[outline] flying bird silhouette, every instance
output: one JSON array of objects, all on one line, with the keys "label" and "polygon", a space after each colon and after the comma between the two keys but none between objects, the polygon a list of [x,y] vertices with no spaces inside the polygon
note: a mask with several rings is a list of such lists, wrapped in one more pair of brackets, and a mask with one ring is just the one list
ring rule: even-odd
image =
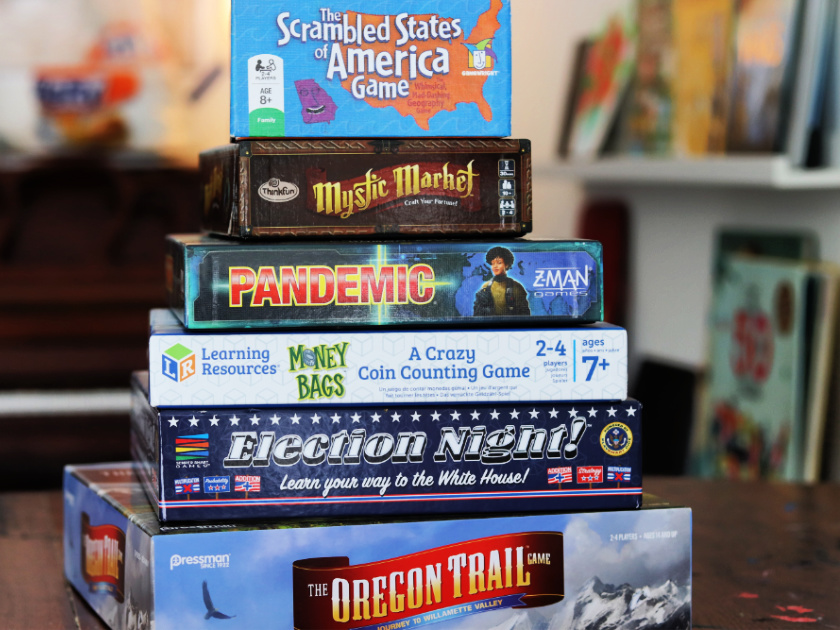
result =
[{"label": "flying bird silhouette", "polygon": [[204,618],[207,619],[213,618],[222,619],[229,619],[235,617],[235,615],[231,616],[222,613],[215,608],[211,599],[206,581],[203,581],[202,586],[204,604],[206,605],[207,611]]}]

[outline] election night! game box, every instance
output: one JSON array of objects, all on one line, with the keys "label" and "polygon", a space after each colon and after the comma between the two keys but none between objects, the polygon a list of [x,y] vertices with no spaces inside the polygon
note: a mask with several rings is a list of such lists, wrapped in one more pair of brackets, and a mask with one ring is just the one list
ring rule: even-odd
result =
[{"label": "election night! game box", "polygon": [[269,137],[458,137],[475,136],[502,137],[510,135],[511,99],[511,37],[509,0],[427,0],[408,2],[397,0],[350,0],[332,3],[303,0],[293,3],[272,3],[259,0],[233,0],[231,8],[231,136],[242,138]]},{"label": "election night! game box", "polygon": [[169,235],[166,246],[167,290],[170,306],[188,329],[315,327],[351,325],[411,325],[512,323],[546,325],[568,323],[592,323],[603,319],[602,248],[598,241],[452,241],[372,242],[324,241],[272,243],[231,240],[197,235]]},{"label": "election night! game box", "polygon": [[131,463],[67,467],[64,478],[64,552],[66,579],[113,630],[152,626],[157,630],[287,628],[307,630],[416,628],[429,625],[438,630],[461,630],[629,627],[639,630],[688,630],[691,620],[691,511],[645,496],[643,509],[600,512],[525,514],[483,518],[388,520],[355,519],[164,527],[159,523],[133,473]]},{"label": "election night! game box", "polygon": [[531,231],[531,166],[529,141],[479,138],[445,139],[407,138],[396,140],[333,139],[309,140],[241,141],[201,153],[199,159],[203,198],[202,229],[224,235],[243,237],[403,235],[422,236],[451,234],[472,235],[521,235]]},{"label": "election night! game box", "polygon": [[148,402],[148,373],[135,373],[132,384],[132,452],[135,460],[144,463],[143,481],[161,521],[324,516],[462,513],[637,508],[641,500],[641,409],[638,401],[575,403],[378,406],[184,409],[151,407]]},{"label": "election night! game box", "polygon": [[605,323],[566,328],[471,328],[440,330],[408,330],[386,329],[323,331],[188,332],[167,308],[151,311],[151,331],[149,344],[150,404],[160,407],[183,407],[301,405],[485,402],[497,404],[522,401],[621,400],[627,398],[627,337],[625,329]]}]

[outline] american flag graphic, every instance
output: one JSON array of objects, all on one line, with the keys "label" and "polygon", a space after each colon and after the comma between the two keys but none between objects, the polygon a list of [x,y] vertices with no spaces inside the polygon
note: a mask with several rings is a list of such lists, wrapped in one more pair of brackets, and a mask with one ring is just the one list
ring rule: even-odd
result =
[{"label": "american flag graphic", "polygon": [[241,475],[234,477],[234,490],[238,492],[256,492],[260,491],[260,486],[261,484],[259,476]]},{"label": "american flag graphic", "polygon": [[573,481],[572,468],[570,467],[563,467],[559,468],[551,468],[547,470],[548,476],[548,483],[550,484],[569,483]]}]

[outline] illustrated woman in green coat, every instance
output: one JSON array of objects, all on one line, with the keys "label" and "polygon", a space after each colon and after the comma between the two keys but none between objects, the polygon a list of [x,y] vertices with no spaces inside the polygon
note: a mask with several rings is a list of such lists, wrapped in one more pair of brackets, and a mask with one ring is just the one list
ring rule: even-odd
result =
[{"label": "illustrated woman in green coat", "polygon": [[483,285],[475,295],[474,316],[511,315],[526,316],[530,315],[527,292],[521,284],[507,275],[514,262],[514,256],[509,249],[497,246],[490,249],[486,255],[486,261],[490,265],[494,278]]}]

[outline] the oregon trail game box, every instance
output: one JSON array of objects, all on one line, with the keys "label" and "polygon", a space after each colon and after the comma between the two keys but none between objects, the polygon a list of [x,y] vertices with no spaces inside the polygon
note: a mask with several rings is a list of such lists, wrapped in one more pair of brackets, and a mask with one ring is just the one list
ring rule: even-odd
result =
[{"label": "the oregon trail game box", "polygon": [[629,627],[639,630],[689,630],[691,618],[691,512],[645,496],[643,510],[552,513],[464,519],[363,520],[352,519],[237,525],[161,526],[134,477],[130,463],[65,468],[64,491],[64,533],[65,573],[71,584],[112,629],[154,626],[157,630],[287,628],[302,630],[433,628],[437,630],[461,630]]}]

